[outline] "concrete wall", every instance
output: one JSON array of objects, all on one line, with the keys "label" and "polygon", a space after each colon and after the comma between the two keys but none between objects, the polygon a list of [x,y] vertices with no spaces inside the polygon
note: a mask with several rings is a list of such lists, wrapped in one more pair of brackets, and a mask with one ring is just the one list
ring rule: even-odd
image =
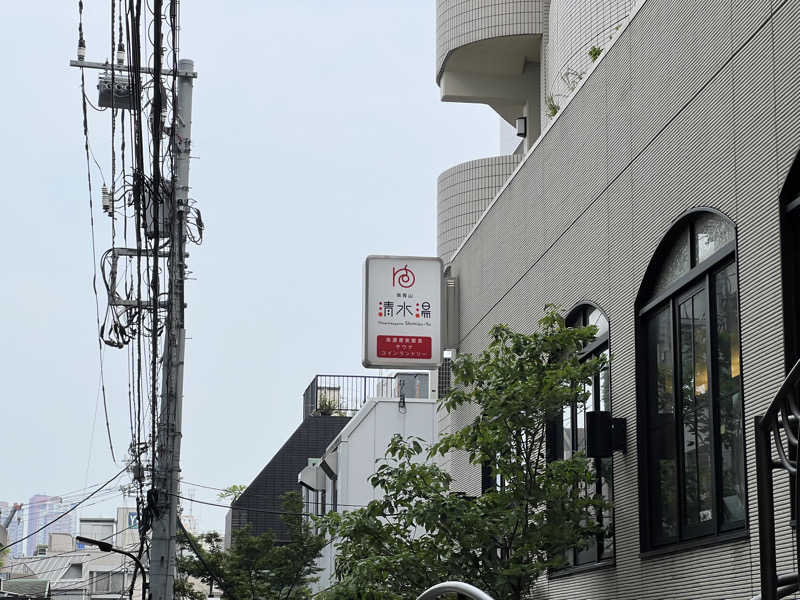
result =
[{"label": "concrete wall", "polygon": [[[568,307],[587,299],[602,307],[610,320],[612,403],[614,415],[628,419],[628,453],[614,455],[616,563],[608,568],[538,582],[535,598],[659,599],[750,598],[758,591],[758,535],[752,422],[773,398],[784,377],[778,194],[800,145],[800,34],[800,2],[761,0],[647,0],[528,155],[519,171],[486,214],[453,262],[452,274],[459,278],[461,299],[461,352],[478,352],[486,346],[488,328],[502,321],[521,331],[533,331],[546,301]],[[692,207],[711,207],[727,215],[736,225],[749,503],[749,538],[651,558],[640,557],[635,356],[635,297],[657,244],[677,218]],[[787,510],[777,513],[780,573],[792,570],[787,488],[778,486],[776,501]],[[451,462],[451,470],[469,486],[475,471]],[[466,420],[468,415],[453,414],[439,422],[444,431]]]},{"label": "concrete wall", "polygon": [[437,254],[447,263],[466,236],[470,232],[480,216],[519,163],[521,155],[505,155],[469,161],[452,167],[441,174],[438,179],[437,202]]}]

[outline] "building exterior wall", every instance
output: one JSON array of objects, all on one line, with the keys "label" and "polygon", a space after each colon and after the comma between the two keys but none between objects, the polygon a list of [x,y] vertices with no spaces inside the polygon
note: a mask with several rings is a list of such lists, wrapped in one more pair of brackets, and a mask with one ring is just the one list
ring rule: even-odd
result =
[{"label": "building exterior wall", "polygon": [[541,34],[542,28],[542,0],[498,0],[491,2],[480,0],[437,0],[436,7],[437,52],[436,61],[436,70],[438,78],[450,53],[460,47],[479,41],[491,38],[518,35]]},{"label": "building exterior wall", "polygon": [[447,263],[488,205],[519,163],[523,156],[515,154],[479,159],[459,164],[443,172],[438,178],[437,209],[437,252],[439,257]]},{"label": "building exterior wall", "polygon": [[[269,530],[274,532],[278,542],[288,541],[288,530],[278,514],[282,509],[282,495],[291,491],[301,492],[296,475],[307,465],[308,458],[319,457],[328,445],[349,421],[350,417],[332,416],[313,416],[306,418],[303,422],[236,501],[231,504],[231,515],[230,524],[231,532],[249,525],[252,534],[261,534]],[[226,529],[226,539],[230,537]]]},{"label": "building exterior wall", "polygon": [[[51,598],[71,598],[75,600],[95,599],[100,600],[117,600],[123,595],[127,596],[134,565],[130,558],[114,553],[105,552],[92,548],[85,548],[80,550],[64,551],[48,550],[48,556],[32,558],[25,557],[9,559],[0,569],[3,578],[17,582],[33,579],[48,582],[51,587]],[[134,598],[141,597],[142,578],[140,573],[134,587]],[[135,552],[136,548],[126,547],[128,551]],[[106,589],[106,582],[112,587],[118,589]]]},{"label": "building exterior wall", "polygon": [[[413,436],[430,443],[435,442],[435,423],[436,401],[430,399],[406,398],[405,409],[401,411],[399,398],[371,399],[331,443],[321,457],[336,472],[336,482],[331,480],[320,466],[306,468],[303,472],[311,481],[325,481],[326,512],[332,510],[333,497],[337,498],[337,510],[341,512],[365,505],[382,495],[381,490],[373,487],[369,482],[370,476],[375,473],[378,461],[384,457],[391,438],[397,433],[405,438]],[[330,587],[335,567],[336,554],[335,545],[331,543],[325,546],[316,565],[322,569],[317,575],[319,579],[311,585],[315,593]],[[321,503],[314,492],[306,496],[313,499],[309,506],[320,507]],[[332,489],[335,484],[337,493]]]},{"label": "building exterior wall", "polygon": [[587,73],[593,62],[589,55],[589,50],[594,46],[604,50],[610,45],[618,30],[623,25],[633,6],[635,0],[597,0],[590,2],[583,0],[551,0],[547,18],[547,38],[543,53],[546,63],[543,86],[545,98],[550,94],[557,103],[563,104],[583,76]]},{"label": "building exterior wall", "polygon": [[[750,598],[760,590],[753,421],[771,402],[784,377],[778,194],[800,145],[800,40],[800,2],[717,0],[696,3],[674,0],[645,0],[533,149],[452,262],[451,274],[460,280],[460,352],[478,352],[486,346],[489,327],[506,322],[519,331],[534,331],[544,303],[552,302],[568,308],[587,299],[602,307],[610,322],[612,411],[628,421],[628,453],[614,455],[616,558],[612,566],[537,582],[535,598],[657,599]],[[659,556],[640,556],[637,432],[635,301],[647,267],[660,240],[681,215],[695,207],[710,207],[726,215],[736,225],[748,499],[749,537]],[[779,573],[792,571],[792,543],[785,478],[779,477],[776,491]],[[465,488],[474,484],[474,468],[452,460],[449,467]],[[470,418],[457,412],[439,421],[443,432]]]}]

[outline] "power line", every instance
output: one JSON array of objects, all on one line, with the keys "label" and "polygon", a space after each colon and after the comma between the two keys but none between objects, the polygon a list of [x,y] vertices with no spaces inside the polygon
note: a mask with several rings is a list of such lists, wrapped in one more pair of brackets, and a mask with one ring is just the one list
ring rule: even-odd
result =
[{"label": "power line", "polygon": [[40,532],[61,519],[75,510],[82,504],[94,496],[103,489],[110,484],[126,471],[127,465],[106,482],[99,488],[78,502],[66,511],[51,521],[43,525],[33,532],[0,548],[0,552],[1,552],[21,542],[26,540]]},{"label": "power line", "polygon": [[[169,494],[175,497],[188,501],[211,506],[264,514],[299,516],[319,516],[312,513],[283,511],[256,508],[240,507],[198,500],[186,497],[179,494]],[[337,506],[344,506],[358,508],[367,508],[367,505],[352,505],[338,504],[337,502]],[[308,504],[312,502],[304,502],[304,504]]]},{"label": "power line", "polygon": [[[39,557],[31,559],[31,560],[15,562],[6,566],[13,568],[13,567],[26,565],[50,559],[68,555],[78,556],[78,554],[73,554],[81,551],[77,549],[76,550],[72,550]],[[99,541],[104,541],[131,529],[132,529],[138,526],[129,526],[110,535],[99,539]],[[79,556],[88,555],[84,553]],[[48,570],[40,573],[50,572]]]},{"label": "power line", "polygon": [[[91,244],[93,263],[93,274],[92,283],[95,300],[96,318],[98,337],[102,337],[101,333],[99,301],[97,290],[97,260],[93,208],[89,137],[88,130],[87,104],[84,69],[81,67],[81,87],[84,143],[87,167],[88,194],[90,218]],[[108,438],[112,461],[116,463],[109,421],[104,379],[103,356],[103,346],[102,341],[98,340],[99,364],[101,385]],[[85,50],[85,42],[83,36],[83,26],[82,22],[83,10],[83,1],[78,0],[79,16],[79,28],[80,42]]]},{"label": "power line", "polygon": [[[226,489],[213,487],[208,485],[198,484],[182,480],[181,483],[189,486],[219,491],[227,491]],[[358,504],[346,504],[337,502],[337,506],[359,508],[367,508],[368,505]],[[241,510],[254,510],[244,507],[234,507],[229,505],[213,504],[215,506],[230,508],[235,508]],[[196,502],[205,503],[195,499],[185,498],[182,496],[178,496],[181,498],[186,499],[191,502]],[[314,504],[314,501],[303,501],[304,504]],[[209,502],[204,504],[210,504]]]}]

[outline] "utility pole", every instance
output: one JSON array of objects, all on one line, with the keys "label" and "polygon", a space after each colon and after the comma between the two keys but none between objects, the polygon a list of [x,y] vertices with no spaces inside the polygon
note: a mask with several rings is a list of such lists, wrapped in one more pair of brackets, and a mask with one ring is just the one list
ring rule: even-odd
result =
[{"label": "utility pole", "polygon": [[[189,165],[191,145],[191,119],[193,80],[196,76],[193,61],[181,58],[177,64],[177,71],[164,71],[142,67],[138,68],[139,73],[175,77],[177,82],[174,125],[169,131],[174,159],[171,194],[160,206],[168,212],[168,236],[155,235],[153,254],[154,269],[158,268],[156,260],[164,255],[158,237],[167,237],[169,246],[167,254],[169,276],[165,343],[162,367],[161,405],[156,440],[152,440],[155,457],[155,471],[152,475],[152,499],[148,498],[152,517],[152,534],[149,570],[151,600],[174,600],[173,585],[176,572],[176,543],[179,482],[185,339],[184,291],[189,190]],[[70,66],[122,73],[133,72],[137,67],[124,65],[121,59],[115,64],[84,61],[85,45],[81,54],[79,45],[79,59],[70,61]],[[132,300],[118,298],[111,293],[108,304],[115,306],[134,307],[152,311],[154,322],[158,311],[165,304],[154,295],[151,308],[139,299]],[[149,256],[145,250],[112,248],[113,261],[120,256]],[[159,232],[161,219],[155,206],[151,224],[154,231]],[[152,198],[159,199],[160,183],[152,192]],[[115,264],[112,279],[111,292],[116,286]],[[154,82],[160,96],[161,80]],[[160,111],[154,111],[154,121],[160,117]],[[152,139],[153,145],[160,144],[161,139]],[[145,211],[140,204],[136,209]]]},{"label": "utility pole", "polygon": [[156,463],[153,486],[156,491],[156,507],[152,527],[152,545],[150,557],[150,583],[153,600],[173,600],[173,586],[176,570],[176,555],[177,511],[180,475],[180,457],[185,342],[184,298],[186,229],[189,185],[189,166],[191,142],[191,118],[193,77],[186,74],[193,72],[193,61],[182,58],[178,63],[176,128],[171,133],[175,163],[173,178],[174,191],[171,209],[168,264],[169,276],[168,310],[166,328],[167,337],[162,370],[162,397],[159,424]]}]

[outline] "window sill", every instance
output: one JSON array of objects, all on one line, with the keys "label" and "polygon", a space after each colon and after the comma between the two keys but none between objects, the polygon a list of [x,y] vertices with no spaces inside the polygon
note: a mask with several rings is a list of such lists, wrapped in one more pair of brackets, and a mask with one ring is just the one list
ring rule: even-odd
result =
[{"label": "window sill", "polygon": [[553,571],[549,571],[547,576],[548,580],[554,580],[568,577],[574,575],[604,569],[612,568],[616,566],[615,558],[610,558],[599,561],[577,566],[567,567]]},{"label": "window sill", "polygon": [[709,536],[641,552],[639,556],[643,560],[677,554],[697,549],[730,543],[738,542],[749,538],[749,532],[747,529],[735,530],[737,531],[727,532],[714,536]]}]

